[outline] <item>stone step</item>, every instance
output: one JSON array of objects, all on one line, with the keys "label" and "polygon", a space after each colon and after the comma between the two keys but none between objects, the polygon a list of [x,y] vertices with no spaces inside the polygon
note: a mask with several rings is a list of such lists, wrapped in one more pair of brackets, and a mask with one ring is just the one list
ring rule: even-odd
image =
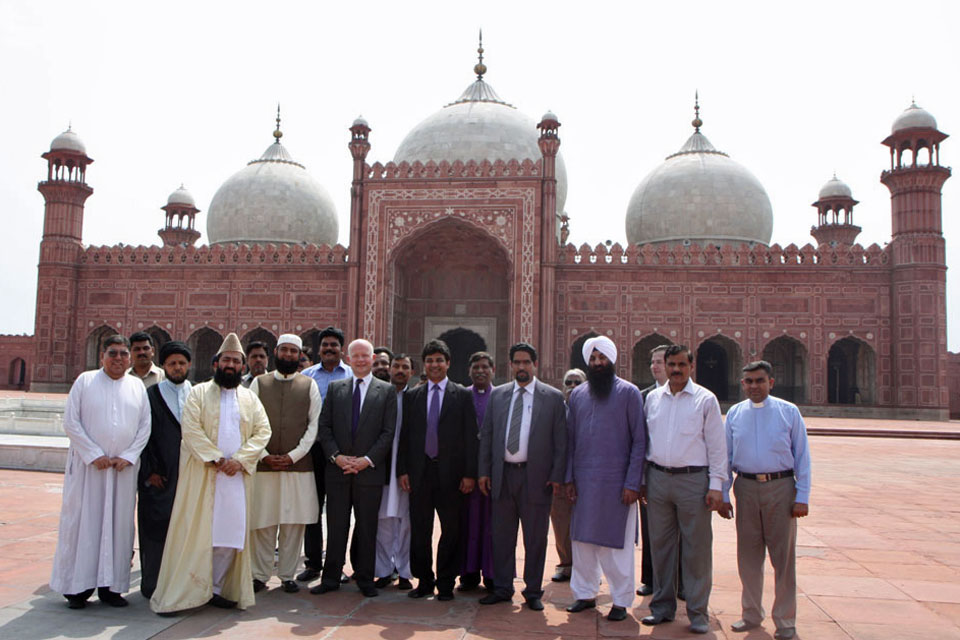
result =
[{"label": "stone step", "polygon": [[0,433],[0,468],[63,473],[65,469],[69,444],[68,438],[64,436],[47,436]]}]

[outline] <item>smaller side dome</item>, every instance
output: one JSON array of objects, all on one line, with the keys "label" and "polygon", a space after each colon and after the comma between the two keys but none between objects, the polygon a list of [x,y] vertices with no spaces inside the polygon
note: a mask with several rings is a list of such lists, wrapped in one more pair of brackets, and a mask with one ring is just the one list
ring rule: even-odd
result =
[{"label": "smaller side dome", "polygon": [[353,122],[352,127],[360,126],[369,127],[367,120],[361,115],[356,118]]},{"label": "smaller side dome", "polygon": [[168,196],[167,203],[169,205],[179,204],[182,205],[187,205],[192,207],[196,206],[195,200],[191,193],[182,185]]},{"label": "smaller side dome", "polygon": [[86,149],[84,144],[77,134],[72,131],[72,128],[69,128],[52,140],[50,147],[50,151],[72,151],[86,155]]},{"label": "smaller side dome", "polygon": [[937,129],[937,122],[933,115],[913,102],[910,106],[899,115],[892,125],[892,133],[915,128],[922,128]]},{"label": "smaller side dome", "polygon": [[821,187],[818,197],[822,199],[834,197],[841,197],[852,198],[852,192],[850,188],[846,183],[839,179],[834,175],[830,180]]}]

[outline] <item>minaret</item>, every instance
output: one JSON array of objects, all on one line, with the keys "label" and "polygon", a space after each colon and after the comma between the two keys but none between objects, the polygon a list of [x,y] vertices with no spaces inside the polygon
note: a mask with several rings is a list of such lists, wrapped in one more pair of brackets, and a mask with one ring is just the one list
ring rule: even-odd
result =
[{"label": "minaret", "polygon": [[548,111],[537,126],[540,131],[538,142],[542,155],[542,190],[540,220],[541,249],[540,254],[540,304],[539,315],[540,319],[539,336],[543,357],[540,366],[547,375],[558,378],[562,377],[563,373],[561,369],[553,369],[554,364],[553,360],[555,335],[551,330],[555,316],[556,262],[559,245],[566,240],[565,234],[567,221],[558,214],[556,194],[557,185],[556,172],[556,159],[560,145],[558,133],[560,123],[556,115]]},{"label": "minaret", "polygon": [[938,130],[933,115],[913,103],[894,122],[891,134],[883,142],[891,151],[891,168],[882,173],[881,181],[891,191],[892,239],[890,245],[892,261],[892,327],[894,404],[917,409],[918,417],[931,415],[944,420],[948,418],[947,353],[946,332],[945,245],[942,233],[941,190],[952,170],[939,164],[940,143],[948,136]]},{"label": "minaret", "polygon": [[811,233],[820,245],[853,245],[862,228],[853,224],[853,206],[859,203],[853,198],[850,187],[835,175],[820,189],[817,201],[811,204],[818,209],[818,224],[811,228]]},{"label": "minaret", "polygon": [[43,235],[40,247],[35,325],[36,355],[31,391],[67,391],[85,363],[76,360],[83,351],[76,347],[82,336],[76,336],[74,312],[77,306],[77,264],[81,249],[84,203],[94,190],[84,182],[86,167],[94,161],[87,156],[84,144],[70,127],[52,141],[49,151],[41,155],[48,163],[47,179],[37,185],[45,200]]},{"label": "minaret", "polygon": [[179,188],[170,194],[166,205],[162,208],[166,213],[165,226],[157,232],[166,247],[177,246],[193,246],[201,234],[195,228],[195,217],[199,210],[191,193],[182,184]]}]

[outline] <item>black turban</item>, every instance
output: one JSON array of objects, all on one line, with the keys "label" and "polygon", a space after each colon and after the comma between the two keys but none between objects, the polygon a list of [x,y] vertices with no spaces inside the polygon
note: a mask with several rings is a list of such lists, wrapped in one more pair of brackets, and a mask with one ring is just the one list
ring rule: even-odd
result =
[{"label": "black turban", "polygon": [[162,366],[169,356],[176,354],[182,354],[188,361],[192,360],[191,352],[188,346],[184,343],[180,341],[169,341],[161,346],[159,352],[159,362]]}]

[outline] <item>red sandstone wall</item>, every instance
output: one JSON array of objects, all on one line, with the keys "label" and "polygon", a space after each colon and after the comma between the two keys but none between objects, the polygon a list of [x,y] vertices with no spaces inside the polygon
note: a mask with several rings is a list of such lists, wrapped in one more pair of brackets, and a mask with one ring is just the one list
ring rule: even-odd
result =
[{"label": "red sandstone wall", "polygon": [[960,419],[960,353],[947,352],[947,382],[949,398],[950,419]]},{"label": "red sandstone wall", "polygon": [[[35,357],[35,341],[33,335],[0,335],[0,389],[8,390],[13,389],[25,390],[29,388]],[[19,384],[20,376],[20,368],[19,364],[21,360],[25,363],[24,376],[24,385]]]}]

